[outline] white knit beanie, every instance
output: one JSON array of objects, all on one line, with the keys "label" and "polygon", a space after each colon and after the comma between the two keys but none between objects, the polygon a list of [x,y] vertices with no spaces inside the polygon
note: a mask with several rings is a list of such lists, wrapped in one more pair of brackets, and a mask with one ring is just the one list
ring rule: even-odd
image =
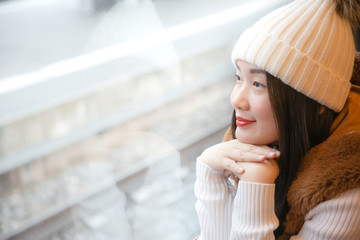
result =
[{"label": "white knit beanie", "polygon": [[[265,70],[285,83],[300,92],[337,112],[342,109],[346,101],[351,86],[350,82],[355,58],[355,46],[350,19],[339,15],[337,3],[342,1],[326,0],[296,0],[278,9],[265,16],[242,34],[238,40],[232,52],[232,59],[235,63],[238,58]],[[357,5],[355,11],[359,10],[359,0],[355,0]],[[357,17],[360,13],[354,13]]]}]

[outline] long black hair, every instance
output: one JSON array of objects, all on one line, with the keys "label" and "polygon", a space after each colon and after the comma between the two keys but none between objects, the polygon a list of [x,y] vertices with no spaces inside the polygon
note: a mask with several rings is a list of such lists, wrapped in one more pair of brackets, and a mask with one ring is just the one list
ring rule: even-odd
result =
[{"label": "long black hair", "polygon": [[[312,99],[297,91],[285,84],[279,79],[266,72],[269,98],[279,133],[279,141],[274,143],[281,153],[281,155],[278,160],[280,172],[275,182],[275,212],[279,220],[279,227],[274,231],[275,237],[280,236],[284,229],[283,223],[285,222],[285,218],[289,208],[287,201],[287,193],[290,186],[306,153],[313,147],[326,139],[330,134],[330,128],[335,116],[335,112]],[[233,137],[235,138],[235,131],[236,127],[235,118],[235,113],[234,111],[232,122]]]}]

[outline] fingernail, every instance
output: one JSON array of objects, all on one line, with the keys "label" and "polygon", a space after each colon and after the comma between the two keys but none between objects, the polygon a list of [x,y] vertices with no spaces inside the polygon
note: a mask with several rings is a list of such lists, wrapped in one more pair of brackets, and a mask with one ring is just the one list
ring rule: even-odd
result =
[{"label": "fingernail", "polygon": [[258,155],[257,158],[259,161],[264,160],[267,158],[263,155]]},{"label": "fingernail", "polygon": [[238,168],[238,173],[242,174],[244,172],[244,168],[240,168],[242,167]]},{"label": "fingernail", "polygon": [[279,157],[280,156],[280,152],[276,151],[277,152],[270,152],[268,155],[269,158]]}]

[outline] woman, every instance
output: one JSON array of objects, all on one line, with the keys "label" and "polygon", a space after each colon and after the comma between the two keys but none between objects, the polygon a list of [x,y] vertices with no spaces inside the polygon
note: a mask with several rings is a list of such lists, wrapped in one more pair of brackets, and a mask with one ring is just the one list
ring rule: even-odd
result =
[{"label": "woman", "polygon": [[[236,69],[236,83],[231,96],[231,102],[234,109],[232,124],[225,136],[226,141],[205,150],[197,159],[197,179],[195,185],[195,193],[198,199],[196,204],[201,230],[200,240],[220,239],[359,239],[360,233],[360,81],[359,59],[355,61],[355,49],[351,26],[359,25],[360,5],[359,1],[312,0],[297,0],[267,15],[242,34],[235,46],[232,56]],[[231,174],[235,179],[236,187],[227,179]]]}]

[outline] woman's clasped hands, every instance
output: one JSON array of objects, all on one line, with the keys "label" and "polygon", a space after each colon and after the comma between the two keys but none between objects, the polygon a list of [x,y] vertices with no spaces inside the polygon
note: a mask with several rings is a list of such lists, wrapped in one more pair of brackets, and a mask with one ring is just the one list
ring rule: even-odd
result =
[{"label": "woman's clasped hands", "polygon": [[197,159],[202,162],[214,170],[219,172],[223,172],[225,177],[229,177],[231,173],[238,177],[243,181],[268,184],[273,184],[279,173],[279,168],[275,159],[280,156],[280,152],[277,150],[269,147],[242,143],[239,140],[235,139],[230,141],[219,143],[205,150]]}]

